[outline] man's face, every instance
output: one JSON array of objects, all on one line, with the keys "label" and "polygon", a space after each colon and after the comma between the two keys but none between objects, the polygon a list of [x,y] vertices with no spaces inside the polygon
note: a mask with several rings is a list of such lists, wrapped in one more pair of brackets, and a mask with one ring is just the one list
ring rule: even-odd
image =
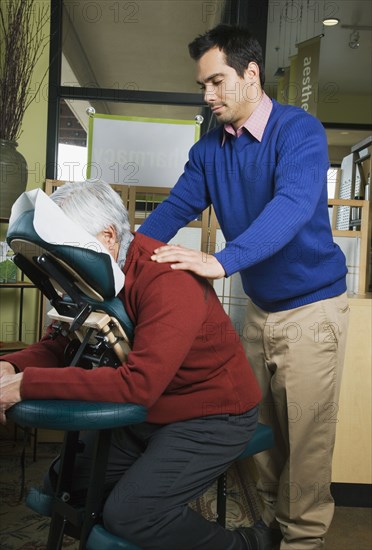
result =
[{"label": "man's face", "polygon": [[220,123],[225,124],[232,124],[236,130],[246,121],[257,105],[262,93],[260,85],[258,67],[254,62],[250,63],[244,73],[243,77],[239,77],[235,69],[226,64],[225,55],[219,48],[213,48],[205,53],[197,62],[197,81],[200,85],[203,91],[205,100]]}]

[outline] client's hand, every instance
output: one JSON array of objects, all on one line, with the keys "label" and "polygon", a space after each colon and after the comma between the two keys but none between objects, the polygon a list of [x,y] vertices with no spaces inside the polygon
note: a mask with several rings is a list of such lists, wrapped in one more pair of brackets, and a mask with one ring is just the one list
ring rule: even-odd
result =
[{"label": "client's hand", "polygon": [[0,378],[5,375],[8,374],[14,374],[17,372],[16,371],[13,365],[10,363],[6,361],[1,361],[0,359]]},{"label": "client's hand", "polygon": [[5,414],[6,410],[16,403],[21,401],[20,390],[22,380],[23,376],[23,373],[19,373],[15,374],[5,374],[1,376],[0,381],[0,423],[5,425],[6,421],[6,416]]}]

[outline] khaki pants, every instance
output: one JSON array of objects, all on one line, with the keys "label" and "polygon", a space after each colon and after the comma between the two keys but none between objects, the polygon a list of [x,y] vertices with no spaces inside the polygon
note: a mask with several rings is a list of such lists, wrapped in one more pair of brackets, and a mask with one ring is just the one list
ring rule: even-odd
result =
[{"label": "khaki pants", "polygon": [[267,525],[275,527],[279,522],[284,538],[280,546],[281,550],[313,550],[323,548],[325,535],[333,518],[334,504],[330,491],[332,458],[337,424],[338,403],[345,348],[349,311],[347,296],[343,295],[311,304],[295,309],[273,313],[266,312],[249,302],[243,337],[247,356],[255,372],[263,393],[263,399],[260,406],[260,421],[272,425],[275,438],[275,448],[257,455],[256,462],[259,475],[258,489],[264,502],[263,519]]}]

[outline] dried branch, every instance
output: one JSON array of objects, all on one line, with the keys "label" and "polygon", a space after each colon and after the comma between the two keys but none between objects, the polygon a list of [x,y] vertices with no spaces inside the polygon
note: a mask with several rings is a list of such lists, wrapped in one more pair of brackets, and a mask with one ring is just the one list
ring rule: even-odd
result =
[{"label": "dried branch", "polygon": [[21,133],[21,125],[26,110],[36,98],[47,72],[43,76],[37,88],[36,93],[31,93],[30,88],[32,74],[38,62],[49,42],[49,38],[46,32],[46,25],[49,20],[49,12],[48,3],[43,0],[2,0],[0,6],[0,138],[16,142]]}]

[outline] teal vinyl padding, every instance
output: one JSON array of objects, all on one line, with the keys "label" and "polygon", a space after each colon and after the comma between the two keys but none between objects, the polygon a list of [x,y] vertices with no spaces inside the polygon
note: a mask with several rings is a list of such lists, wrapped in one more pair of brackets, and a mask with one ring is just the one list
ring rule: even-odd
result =
[{"label": "teal vinyl padding", "polygon": [[26,400],[18,403],[7,410],[7,417],[21,426],[65,431],[96,430],[108,429],[141,423],[146,419],[147,411],[144,406],[130,403],[114,403],[65,400]]},{"label": "teal vinyl padding", "polygon": [[133,544],[110,533],[101,525],[97,524],[92,528],[85,546],[86,550],[102,550],[106,549],[115,550],[142,550],[138,546]]},{"label": "teal vinyl padding", "polygon": [[31,487],[26,497],[25,503],[27,507],[28,507],[39,514],[46,517],[52,517],[54,497],[45,493],[41,488]]},{"label": "teal vinyl padding", "polygon": [[112,270],[111,261],[109,256],[89,249],[66,245],[58,245],[46,242],[38,236],[33,226],[34,210],[30,210],[23,213],[10,227],[7,236],[7,241],[10,247],[13,239],[23,239],[31,242],[39,246],[67,263],[91,286],[105,299],[115,297],[115,284]]},{"label": "teal vinyl padding", "polygon": [[242,459],[246,457],[251,456],[268,449],[274,446],[274,441],[272,429],[268,426],[260,423],[258,423],[254,434],[243,452],[237,459]]}]

